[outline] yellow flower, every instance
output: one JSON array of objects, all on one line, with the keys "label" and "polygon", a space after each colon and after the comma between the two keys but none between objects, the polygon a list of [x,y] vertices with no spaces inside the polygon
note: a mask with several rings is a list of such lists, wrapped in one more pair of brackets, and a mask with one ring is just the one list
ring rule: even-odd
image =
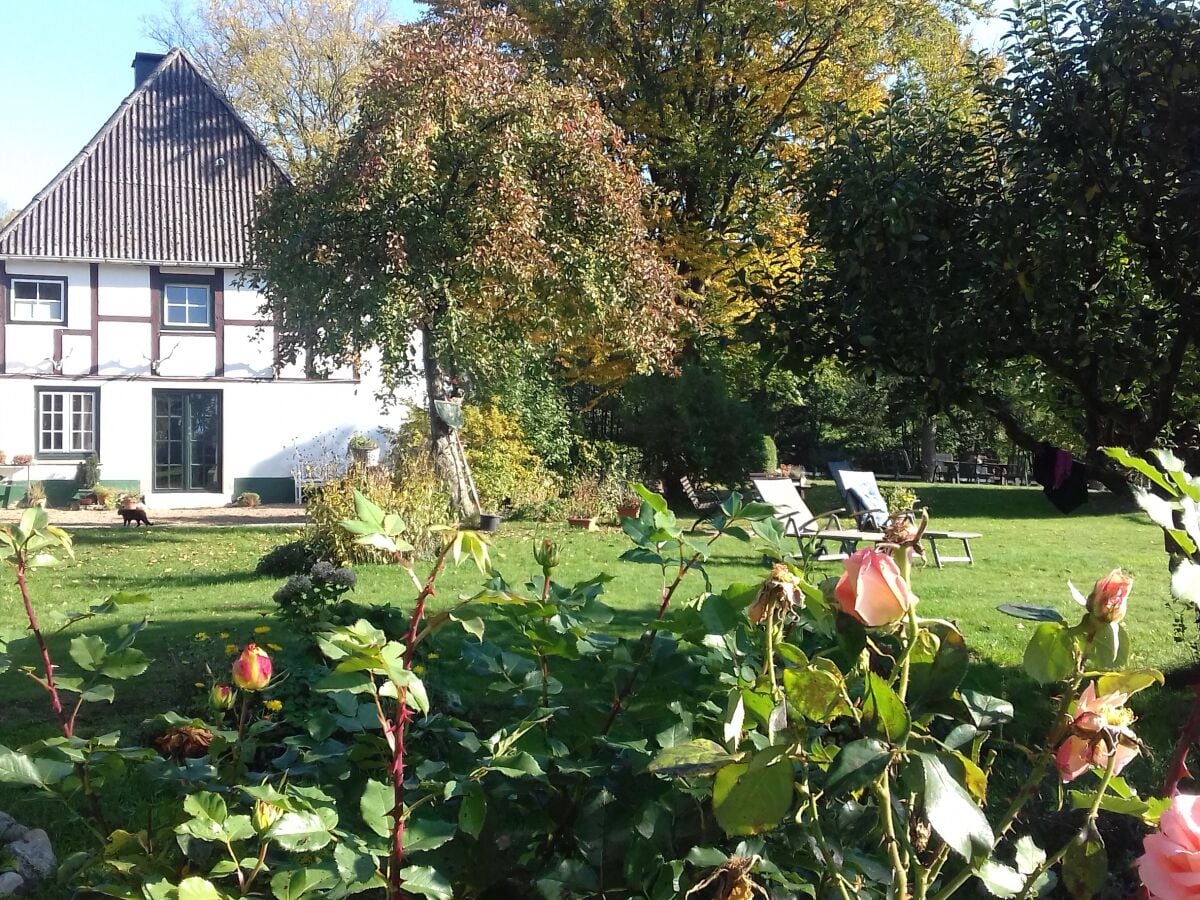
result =
[{"label": "yellow flower", "polygon": [[429,652],[427,655],[426,653],[427,659],[433,660],[438,659],[440,655],[435,652]]},{"label": "yellow flower", "polygon": [[282,702],[278,700],[273,699],[264,701],[264,707],[271,712],[278,712],[282,710],[283,706]]},{"label": "yellow flower", "polygon": [[259,626],[254,629],[254,634],[266,634],[270,632],[270,626]]},{"label": "yellow flower", "polygon": [[412,667],[412,670],[415,674],[420,675],[425,671],[425,667],[421,664],[417,664]]},{"label": "yellow flower", "polygon": [[225,651],[227,655],[236,655],[240,652],[238,647],[234,644],[230,643],[225,645]]},{"label": "yellow flower", "polygon": [[223,640],[228,640],[230,637],[230,633],[224,631],[219,633],[218,637]]},{"label": "yellow flower", "polygon": [[195,634],[194,638],[198,641],[206,641],[209,639],[209,635],[205,631],[200,631]]},{"label": "yellow flower", "polygon": [[268,643],[267,647],[274,652],[279,652],[284,648],[280,645],[275,643]]},{"label": "yellow flower", "polygon": [[203,682],[197,682],[193,685],[198,689],[204,689],[207,685]]}]

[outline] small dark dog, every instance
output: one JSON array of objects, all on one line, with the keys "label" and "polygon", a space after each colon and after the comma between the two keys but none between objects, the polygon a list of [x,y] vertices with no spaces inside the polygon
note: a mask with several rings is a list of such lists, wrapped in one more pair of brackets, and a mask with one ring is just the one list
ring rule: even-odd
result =
[{"label": "small dark dog", "polygon": [[148,519],[145,509],[141,507],[133,508],[120,508],[119,512],[123,520],[123,526],[129,526],[131,522],[136,523],[137,527],[141,527],[142,525],[151,526],[152,524]]}]

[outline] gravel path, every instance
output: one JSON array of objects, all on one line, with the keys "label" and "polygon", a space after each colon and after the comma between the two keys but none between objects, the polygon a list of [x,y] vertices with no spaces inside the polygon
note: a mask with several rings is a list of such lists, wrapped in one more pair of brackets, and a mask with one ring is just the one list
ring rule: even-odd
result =
[{"label": "gravel path", "polygon": [[[228,507],[164,510],[147,509],[147,516],[154,526],[216,527],[225,526],[303,526],[306,520],[305,507],[289,504],[267,504],[254,508]],[[117,510],[81,510],[49,509],[53,524],[65,527],[123,527]],[[17,522],[23,510],[18,509],[0,509],[0,524]]]}]

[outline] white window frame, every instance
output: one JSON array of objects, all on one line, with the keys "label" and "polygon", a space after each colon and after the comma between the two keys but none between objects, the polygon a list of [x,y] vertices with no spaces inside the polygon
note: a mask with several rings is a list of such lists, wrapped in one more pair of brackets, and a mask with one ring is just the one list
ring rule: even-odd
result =
[{"label": "white window frame", "polygon": [[[85,457],[99,451],[99,392],[94,389],[71,390],[37,389],[36,394],[36,444],[38,457]],[[59,436],[60,447],[53,447],[55,435]]]},{"label": "white window frame", "polygon": [[[195,330],[210,331],[215,330],[214,315],[215,317],[213,290],[211,285],[204,283],[172,281],[163,283],[162,292],[162,320],[161,329],[166,330]],[[169,312],[172,308],[183,310],[185,319],[189,316],[187,311],[195,308],[189,295],[193,291],[203,291],[205,296],[205,311],[206,319],[203,323],[191,322],[171,322]],[[185,295],[182,303],[172,303],[169,297],[172,288],[184,290]]]},{"label": "white window frame", "polygon": [[[67,302],[68,298],[67,279],[59,277],[10,275],[8,280],[9,322],[15,324],[38,324],[65,325],[67,318]],[[59,291],[58,306],[60,315],[56,318],[39,318],[35,311],[39,305],[48,305],[56,301],[43,300],[40,296],[34,299],[23,298],[17,299],[15,286],[19,283],[34,284],[39,286],[36,292],[40,295],[42,285],[55,285]],[[18,314],[18,304],[33,304],[33,314],[23,316]]]}]

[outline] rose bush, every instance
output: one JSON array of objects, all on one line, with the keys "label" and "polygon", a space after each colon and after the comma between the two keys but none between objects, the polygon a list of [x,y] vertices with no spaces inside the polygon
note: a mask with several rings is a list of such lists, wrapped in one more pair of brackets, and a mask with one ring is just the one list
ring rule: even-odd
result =
[{"label": "rose bush", "polygon": [[[943,900],[984,889],[1001,898],[1047,894],[1059,876],[1073,898],[1094,895],[1108,865],[1096,822],[1105,809],[1153,824],[1164,804],[1140,797],[1119,773],[1139,747],[1125,698],[1162,682],[1157,671],[1126,668],[1131,582],[1119,573],[1098,580],[1074,622],[1053,607],[1007,606],[1005,611],[1036,623],[1023,668],[1056,699],[1041,739],[1017,743],[1008,735],[1012,704],[979,691],[964,635],[953,621],[922,616],[911,563],[920,559],[923,521],[890,530],[883,546],[851,555],[839,576],[815,583],[808,560],[768,507],[730,496],[702,531],[687,532],[661,497],[642,488],[640,514],[621,523],[631,543],[622,560],[662,573],[654,608],[632,636],[603,601],[608,576],[560,583],[561,550],[540,540],[527,558],[535,572],[517,584],[506,579],[479,533],[445,530],[433,563],[418,576],[403,522],[359,495],[346,534],[413,573],[412,604],[324,608],[328,618],[286,664],[250,644],[189,714],[164,713],[147,724],[155,750],[110,735],[89,740],[74,734],[0,753],[0,777],[54,795],[95,829],[94,849],[66,867],[65,881],[98,895],[153,900],[242,897],[616,897],[677,898],[694,889],[793,896]],[[149,664],[118,644],[82,639],[70,656],[97,680],[66,683],[86,694]],[[771,562],[757,583],[714,584],[708,562],[715,544],[743,541]],[[3,538],[23,588],[29,564],[64,535],[35,519]],[[1041,848],[1026,824],[1055,805],[1064,772],[1070,775],[1071,828]],[[483,586],[468,597],[435,599],[440,574],[469,559],[482,572]],[[151,787],[151,810],[128,808],[121,793],[128,778]],[[1141,871],[1170,872],[1158,841],[1148,844]],[[8,649],[37,675],[41,654],[35,641]],[[65,671],[47,656],[38,678],[61,691]],[[1179,829],[1167,819],[1162,835],[1177,842]]]}]

